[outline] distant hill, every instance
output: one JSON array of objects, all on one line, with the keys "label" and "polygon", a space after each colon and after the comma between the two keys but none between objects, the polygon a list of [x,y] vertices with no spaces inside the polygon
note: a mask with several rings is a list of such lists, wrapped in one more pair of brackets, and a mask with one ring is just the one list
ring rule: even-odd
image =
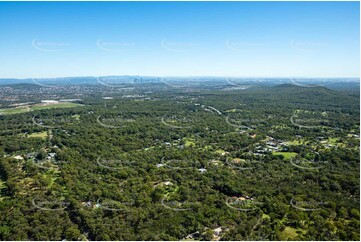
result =
[{"label": "distant hill", "polygon": [[0,80],[0,86],[16,84],[31,83],[33,83],[31,79],[23,79],[7,78],[3,78],[1,79]]},{"label": "distant hill", "polygon": [[335,82],[333,83],[326,83],[325,86],[331,89],[338,90],[352,91],[360,93],[360,82]]},{"label": "distant hill", "polygon": [[37,89],[41,88],[41,86],[36,84],[28,83],[20,83],[18,84],[12,84],[2,85],[5,86],[10,87],[14,89]]},{"label": "distant hill", "polygon": [[316,85],[307,85],[301,86],[303,85],[289,84],[281,84],[279,85],[273,86],[272,89],[276,89],[278,90],[283,89],[300,91],[302,90],[315,91],[313,90],[322,91],[332,91],[332,90],[324,86]]},{"label": "distant hill", "polygon": [[360,82],[356,81],[347,81],[339,80],[341,81],[329,80],[331,81],[326,81],[310,83],[305,83],[301,82],[296,84],[288,83],[277,85],[273,87],[278,88],[290,88],[294,87],[313,88],[325,88],[333,90],[354,91],[359,92],[360,86]]}]

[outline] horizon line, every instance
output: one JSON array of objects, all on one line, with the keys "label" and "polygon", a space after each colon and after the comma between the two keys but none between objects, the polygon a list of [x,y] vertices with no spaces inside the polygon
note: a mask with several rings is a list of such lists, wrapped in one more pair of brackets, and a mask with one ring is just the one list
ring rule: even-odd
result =
[{"label": "horizon line", "polygon": [[14,79],[18,80],[35,79],[50,79],[73,78],[88,78],[111,77],[127,77],[125,76],[133,77],[137,77],[158,78],[250,78],[254,79],[259,78],[276,78],[291,79],[295,78],[300,79],[360,79],[360,77],[323,77],[301,76],[220,76],[214,75],[210,76],[206,75],[192,75],[188,76],[164,75],[158,75],[160,76],[152,75],[133,75],[125,74],[123,75],[100,75],[92,76],[94,75],[72,76],[68,76],[46,77],[25,77],[21,78],[17,77],[0,77],[0,80],[5,79]]}]

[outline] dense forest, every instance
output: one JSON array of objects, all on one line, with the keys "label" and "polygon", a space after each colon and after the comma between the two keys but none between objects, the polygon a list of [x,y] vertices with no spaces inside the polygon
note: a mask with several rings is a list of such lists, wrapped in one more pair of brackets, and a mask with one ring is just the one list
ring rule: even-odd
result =
[{"label": "dense forest", "polygon": [[158,90],[117,91],[115,87],[107,87],[112,98],[103,98],[108,92],[98,90],[82,97],[77,107],[40,109],[22,113],[0,116],[0,240],[233,240],[360,240],[360,223],[359,94],[333,90],[323,87],[305,87],[287,84],[273,86],[261,86],[245,89],[223,90],[212,89],[162,88]]}]

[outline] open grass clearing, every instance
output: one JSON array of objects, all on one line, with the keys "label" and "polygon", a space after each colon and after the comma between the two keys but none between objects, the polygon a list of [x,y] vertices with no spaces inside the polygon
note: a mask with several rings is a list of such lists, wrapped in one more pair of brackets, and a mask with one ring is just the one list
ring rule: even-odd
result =
[{"label": "open grass clearing", "polygon": [[296,156],[298,154],[295,152],[273,152],[271,153],[275,156],[280,156],[281,154],[284,158],[284,159],[288,160]]},{"label": "open grass clearing", "polygon": [[45,139],[49,136],[48,135],[46,131],[42,132],[36,132],[28,135],[28,138],[38,138]]},{"label": "open grass clearing", "polygon": [[0,109],[0,115],[11,115],[33,111],[49,109],[60,108],[71,108],[79,106],[84,106],[82,105],[77,103],[65,102],[60,102],[62,103],[46,104],[36,104],[28,106],[21,106],[13,108],[10,108]]}]

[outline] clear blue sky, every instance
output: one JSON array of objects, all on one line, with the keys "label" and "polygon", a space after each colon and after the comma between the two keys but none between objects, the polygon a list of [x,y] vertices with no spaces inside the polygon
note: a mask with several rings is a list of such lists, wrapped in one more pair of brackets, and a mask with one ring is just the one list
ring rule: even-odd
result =
[{"label": "clear blue sky", "polygon": [[119,75],[186,76],[298,77],[359,77],[360,56],[359,3],[355,2],[155,2],[37,2],[33,3],[19,2],[0,2],[0,78],[7,78]]}]

